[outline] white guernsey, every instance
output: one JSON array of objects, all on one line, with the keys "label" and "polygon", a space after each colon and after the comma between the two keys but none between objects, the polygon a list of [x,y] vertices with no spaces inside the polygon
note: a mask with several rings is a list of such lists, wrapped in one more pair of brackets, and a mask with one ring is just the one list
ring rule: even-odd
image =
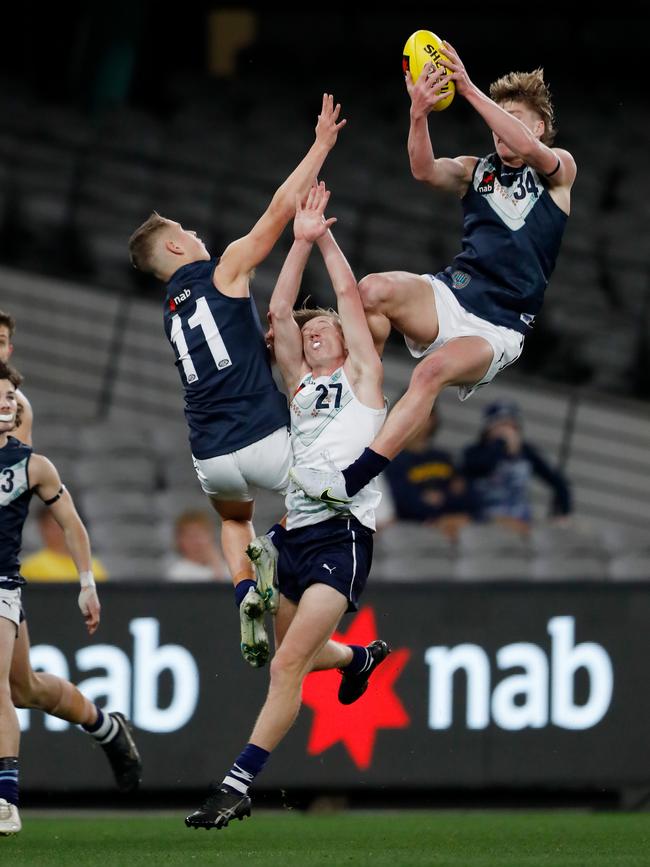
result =
[{"label": "white guernsey", "polygon": [[[295,467],[308,467],[327,470],[331,461],[339,468],[345,467],[359,456],[379,431],[386,415],[386,408],[378,409],[366,406],[355,395],[342,366],[331,373],[315,377],[311,371],[303,377],[291,401],[292,443]],[[326,520],[332,516],[332,511],[325,503],[311,499],[293,483],[285,499],[288,512],[287,526],[289,530]],[[373,481],[353,497],[347,508],[365,527],[375,530],[375,511],[381,499],[381,494]]]}]

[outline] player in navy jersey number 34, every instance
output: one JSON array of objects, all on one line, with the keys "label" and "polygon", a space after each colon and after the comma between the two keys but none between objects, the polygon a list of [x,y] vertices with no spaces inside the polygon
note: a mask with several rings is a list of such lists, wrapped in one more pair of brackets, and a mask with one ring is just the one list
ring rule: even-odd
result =
[{"label": "player in navy jersey number 34", "polygon": [[[309,496],[342,505],[388,464],[428,419],[435,399],[445,387],[457,384],[461,401],[519,358],[525,338],[543,302],[544,292],[555,264],[570,207],[570,191],[576,175],[576,164],[568,151],[551,147],[555,135],[553,109],[541,68],[530,73],[512,72],[490,85],[491,99],[472,83],[455,49],[445,42],[449,71],[427,64],[415,85],[407,71],[405,81],[411,100],[408,150],[413,177],[437,189],[457,194],[462,200],[464,219],[462,249],[451,265],[435,275],[394,272],[367,275],[359,286],[375,343],[380,353],[393,325],[402,333],[413,356],[422,359],[415,368],[407,392],[394,407],[378,437],[356,462],[340,471],[334,467],[297,470],[296,481]],[[444,94],[440,92],[449,79],[492,130],[495,151],[485,157],[434,158],[427,118]],[[436,124],[444,124],[444,117],[436,117]]]},{"label": "player in navy jersey number 34", "polygon": [[292,459],[287,402],[274,383],[263,332],[250,291],[251,271],[267,257],[295,212],[295,196],[306,196],[346,120],[339,121],[340,106],[326,93],[316,127],[315,142],[302,161],[276,192],[268,208],[248,234],[230,244],[219,259],[212,258],[199,237],[172,220],[153,214],[132,236],[129,243],[132,264],[165,282],[164,328],[174,351],[185,394],[185,413],[189,428],[191,451],[200,484],[222,520],[221,544],[233,579],[240,616],[243,655],[254,667],[265,664],[270,649],[264,626],[264,610],[276,611],[278,597],[272,585],[272,567],[262,548],[251,551],[258,575],[256,587],[253,567],[245,552],[254,540],[251,485],[279,492],[285,491]]}]

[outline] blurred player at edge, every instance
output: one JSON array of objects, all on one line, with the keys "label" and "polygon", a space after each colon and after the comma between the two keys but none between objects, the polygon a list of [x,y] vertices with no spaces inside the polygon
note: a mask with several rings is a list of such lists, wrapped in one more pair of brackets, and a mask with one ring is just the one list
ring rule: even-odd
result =
[{"label": "blurred player at edge", "polygon": [[338,121],[340,105],[334,105],[332,96],[324,93],[314,143],[300,164],[277,190],[266,211],[246,236],[231,243],[219,258],[212,258],[197,233],[155,213],[133,233],[128,245],[133,266],[152,274],[167,285],[164,312],[165,331],[176,355],[176,364],[185,390],[185,410],[194,465],[203,490],[222,519],[221,544],[235,587],[235,598],[240,611],[242,653],[254,667],[266,663],[270,651],[263,621],[265,608],[278,603],[257,593],[253,567],[245,552],[255,536],[252,523],[254,504],[249,485],[280,492],[285,491],[292,458],[286,397],[276,388],[271,372],[269,354],[250,289],[251,271],[267,257],[295,212],[296,195],[305,198],[346,120]]},{"label": "blurred player at edge", "polygon": [[[403,333],[412,356],[423,359],[414,369],[408,390],[392,410],[379,436],[356,462],[342,470],[331,464],[328,471],[296,470],[294,480],[309,496],[329,502],[336,509],[386,467],[418,428],[424,424],[440,391],[457,384],[461,401],[520,357],[525,337],[541,307],[548,280],[555,265],[570,208],[570,191],[576,175],[575,161],[568,151],[551,147],[555,135],[553,107],[541,68],[529,73],[510,72],[490,85],[491,99],[472,83],[455,49],[444,42],[449,71],[427,64],[415,85],[407,71],[406,84],[411,100],[408,152],[413,176],[436,189],[456,193],[462,200],[464,219],[462,250],[449,267],[434,276],[399,272],[367,275],[359,286],[377,350],[382,351],[392,325]],[[485,157],[459,156],[453,159],[434,157],[427,119],[449,79],[492,130],[495,151]],[[444,116],[435,115],[435,125],[444,125]]]},{"label": "blurred player at edge", "polygon": [[[311,670],[341,669],[339,701],[351,705],[365,692],[371,674],[390,652],[387,644],[379,639],[364,647],[343,644],[330,639],[345,612],[356,610],[370,570],[376,507],[382,496],[372,484],[357,494],[345,514],[333,516],[326,504],[314,504],[300,489],[290,488],[287,497],[287,529],[282,542],[278,564],[280,604],[276,620],[276,652],[271,665],[269,691],[248,743],[220,783],[213,784],[204,805],[185,819],[188,827],[223,828],[233,819],[250,814],[249,786],[292,726],[299,711],[303,680]],[[291,399],[292,436],[295,464],[311,464],[325,448],[342,461],[357,456],[376,434],[384,420],[383,369],[366,320],[354,275],[328,228],[335,221],[322,218],[330,194],[321,183],[311,191],[304,208],[298,204],[294,225],[295,239],[276,284],[270,306],[276,358]],[[317,242],[336,291],[338,314],[324,309],[293,311],[303,274],[313,243]]]},{"label": "blurred player at edge", "polygon": [[[32,446],[32,435],[33,413],[31,405],[22,391],[18,390],[17,395],[19,405],[21,409],[20,418],[20,426],[12,432],[12,435],[28,446]],[[0,310],[0,362],[8,363],[13,351],[12,341],[16,326],[14,317],[6,312]]]},{"label": "blurred player at edge", "polygon": [[71,497],[62,485],[57,470],[48,459],[8,433],[21,424],[17,390],[22,380],[20,373],[0,361],[0,545],[0,835],[16,834],[21,828],[18,806],[19,749],[20,731],[15,707],[38,709],[74,724],[81,725],[102,747],[113,769],[118,786],[124,792],[137,788],[141,774],[141,761],[127,721],[121,713],[105,713],[70,682],[47,672],[33,672],[29,658],[30,643],[21,597],[25,580],[20,574],[19,556],[24,526],[33,492],[37,494],[63,529],[68,547],[79,573],[81,588],[78,602],[89,633],[93,635],[99,625],[100,608],[91,567],[91,553],[87,532],[78,515]]}]

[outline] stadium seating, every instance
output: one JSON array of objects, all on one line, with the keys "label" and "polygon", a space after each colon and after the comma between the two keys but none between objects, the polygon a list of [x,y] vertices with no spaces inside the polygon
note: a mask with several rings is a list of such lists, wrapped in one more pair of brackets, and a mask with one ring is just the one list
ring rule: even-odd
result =
[{"label": "stadium seating", "polygon": [[[137,542],[117,528],[125,524],[155,524],[167,540],[174,517],[189,505],[205,508],[190,460],[178,379],[161,326],[161,289],[131,270],[125,250],[129,232],[155,208],[196,228],[218,252],[223,243],[248,231],[309,139],[313,112],[311,82],[296,80],[291,105],[258,101],[255,80],[242,79],[218,91],[202,85],[167,118],[124,106],[93,120],[68,106],[41,103],[25,86],[0,88],[0,108],[6,121],[1,137],[0,202],[9,216],[0,248],[0,304],[18,318],[15,361],[27,377],[25,388],[36,411],[35,445],[53,459],[76,497],[98,545],[121,547],[112,575],[126,577],[131,555],[134,575],[157,574],[158,558],[142,558]],[[476,436],[483,405],[498,396],[517,400],[522,407],[527,437],[563,466],[571,481],[580,527],[535,529],[529,541],[503,537],[498,528],[468,527],[455,547],[428,528],[391,525],[378,533],[374,576],[395,580],[411,578],[650,578],[647,525],[650,520],[650,467],[647,405],[620,397],[642,394],[647,373],[649,249],[638,241],[647,234],[650,208],[635,192],[647,181],[644,104],[628,99],[629,150],[623,168],[613,138],[578,104],[562,106],[572,119],[567,142],[580,167],[566,239],[539,324],[520,363],[462,406],[450,390],[440,400],[443,420],[437,443],[453,452]],[[406,121],[384,93],[351,94],[345,112],[365,135],[346,134],[344,157],[334,152],[324,175],[333,190],[332,212],[339,218],[336,232],[358,275],[384,269],[437,270],[457,252],[461,215],[456,200],[436,200],[410,177],[405,150]],[[387,393],[393,402],[407,385],[413,365],[398,337],[390,341],[385,360]],[[468,140],[486,143],[479,120],[451,112],[445,115],[445,149],[466,153]],[[286,237],[258,271],[254,286],[262,317],[286,250]],[[323,266],[313,263],[305,276],[304,292],[325,303],[331,294]],[[263,530],[282,514],[281,498],[261,492],[257,503],[256,526]],[[548,518],[548,491],[533,485],[535,521]],[[25,534],[26,551],[38,544],[31,519]],[[605,400],[585,385],[608,393]]]}]

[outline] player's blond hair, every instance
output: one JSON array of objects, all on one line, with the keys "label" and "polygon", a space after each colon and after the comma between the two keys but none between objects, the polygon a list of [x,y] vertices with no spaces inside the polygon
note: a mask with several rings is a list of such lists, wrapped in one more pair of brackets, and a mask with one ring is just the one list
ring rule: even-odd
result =
[{"label": "player's blond hair", "polygon": [[494,81],[490,86],[489,92],[490,96],[498,105],[508,101],[522,101],[531,109],[540,115],[544,123],[545,128],[540,140],[545,144],[550,146],[554,141],[556,133],[554,112],[550,90],[544,80],[543,69],[540,67],[531,72],[511,72]]},{"label": "player's blond hair", "polygon": [[325,317],[333,320],[335,324],[342,333],[342,326],[338,312],[332,308],[317,307],[313,308],[303,307],[293,311],[293,315],[296,322],[301,330],[307,322],[319,317]]},{"label": "player's blond hair", "polygon": [[141,226],[136,229],[131,236],[128,243],[129,254],[132,265],[138,270],[147,273],[155,273],[154,262],[154,245],[158,232],[168,226],[168,221],[154,211]]}]

